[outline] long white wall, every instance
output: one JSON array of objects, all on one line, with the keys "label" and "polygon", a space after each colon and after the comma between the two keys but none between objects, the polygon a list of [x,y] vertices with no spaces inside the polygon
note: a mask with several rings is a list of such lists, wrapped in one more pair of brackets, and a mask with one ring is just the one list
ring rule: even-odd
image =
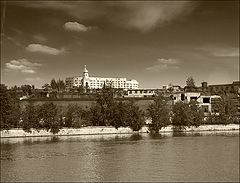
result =
[{"label": "long white wall", "polygon": [[[77,129],[71,128],[66,128],[60,129],[59,133],[54,136],[64,136],[83,135],[93,135],[114,134],[130,134],[135,133],[129,128],[125,128],[121,127],[117,129],[113,127],[98,126],[96,127],[85,127]],[[1,131],[1,138],[22,137],[34,137],[49,136],[53,136],[53,135],[50,131],[40,130],[41,131],[33,130],[32,130],[31,134],[26,132],[21,129],[13,129],[9,130],[5,130]],[[235,130],[239,130],[239,124],[231,124],[227,125],[204,125],[197,127],[193,127],[187,128],[183,131],[189,132],[194,131],[224,131]],[[169,127],[162,128],[159,133],[173,132],[173,130],[172,126],[167,126]],[[147,127],[143,127],[139,132],[140,133],[148,133],[149,131]]]}]

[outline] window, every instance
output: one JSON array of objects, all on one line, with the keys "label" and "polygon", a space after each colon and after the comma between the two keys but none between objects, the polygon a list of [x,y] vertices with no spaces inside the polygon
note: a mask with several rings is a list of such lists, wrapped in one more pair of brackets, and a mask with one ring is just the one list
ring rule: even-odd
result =
[{"label": "window", "polygon": [[185,95],[183,94],[181,94],[181,100],[184,101],[185,97]]},{"label": "window", "polygon": [[190,97],[190,100],[197,100],[197,97]]},{"label": "window", "polygon": [[210,98],[203,98],[203,103],[210,103]]}]

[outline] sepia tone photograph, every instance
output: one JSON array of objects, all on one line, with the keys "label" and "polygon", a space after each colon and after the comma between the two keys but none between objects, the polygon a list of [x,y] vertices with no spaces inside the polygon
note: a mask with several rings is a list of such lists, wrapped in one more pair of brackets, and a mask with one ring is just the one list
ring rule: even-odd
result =
[{"label": "sepia tone photograph", "polygon": [[161,0],[149,1],[145,0],[133,1],[123,0],[119,1],[43,0],[1,0],[1,46],[0,123],[0,147],[1,153],[0,182],[239,182],[239,140],[240,109],[239,46],[239,0],[193,0],[179,1]]}]

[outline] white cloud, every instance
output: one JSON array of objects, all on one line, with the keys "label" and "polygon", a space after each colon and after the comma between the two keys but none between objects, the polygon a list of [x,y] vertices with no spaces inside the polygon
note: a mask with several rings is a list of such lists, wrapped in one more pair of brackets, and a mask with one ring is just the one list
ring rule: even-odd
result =
[{"label": "white cloud", "polygon": [[158,57],[157,62],[156,64],[146,68],[146,70],[151,71],[158,71],[164,69],[178,69],[180,68],[178,64],[181,62],[177,59],[170,58],[168,59],[163,58],[159,58]]},{"label": "white cloud", "polygon": [[41,66],[41,64],[37,63],[35,63],[31,62],[24,58],[16,60],[12,60],[9,62],[5,63],[6,69],[8,71],[19,71],[23,73],[29,73],[31,74],[36,72],[36,68]]},{"label": "white cloud", "polygon": [[237,47],[220,46],[217,45],[206,45],[208,46],[197,48],[195,48],[195,49],[203,51],[213,56],[218,57],[239,57],[239,48]]},{"label": "white cloud", "polygon": [[58,55],[64,52],[64,49],[58,49],[44,45],[38,44],[29,44],[26,48],[27,51],[32,52],[37,52],[44,53],[52,55]]},{"label": "white cloud", "polygon": [[69,31],[84,32],[85,32],[91,29],[91,27],[88,27],[82,24],[80,24],[77,22],[66,22],[63,27],[64,27],[65,30]]}]

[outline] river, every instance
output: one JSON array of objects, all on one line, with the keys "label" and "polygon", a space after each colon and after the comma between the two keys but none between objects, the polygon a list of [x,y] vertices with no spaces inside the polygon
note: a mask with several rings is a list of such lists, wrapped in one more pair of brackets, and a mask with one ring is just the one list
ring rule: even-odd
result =
[{"label": "river", "polygon": [[234,181],[239,182],[239,131],[233,131],[229,132],[210,132],[175,134],[164,134],[157,136],[152,136],[148,134],[122,135],[87,135],[67,137],[43,137],[11,138],[1,139],[1,181],[103,181],[179,181],[215,181]]}]

